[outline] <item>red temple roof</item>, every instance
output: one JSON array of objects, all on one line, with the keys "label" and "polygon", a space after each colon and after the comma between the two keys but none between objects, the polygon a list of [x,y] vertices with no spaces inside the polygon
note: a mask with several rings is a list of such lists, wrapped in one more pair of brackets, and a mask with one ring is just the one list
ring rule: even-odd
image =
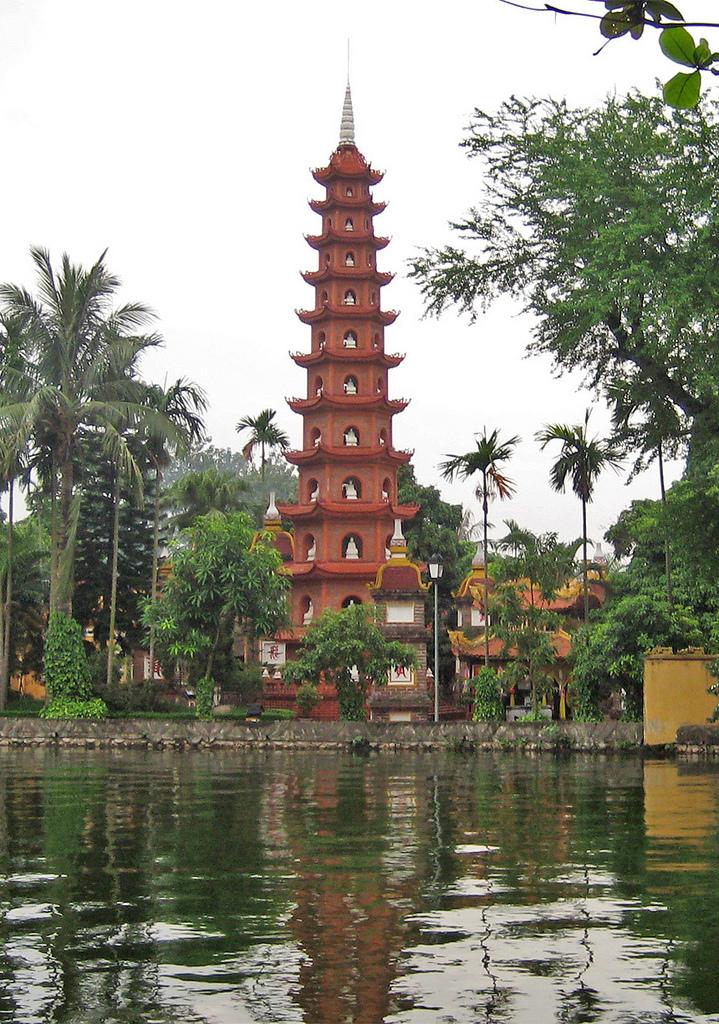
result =
[{"label": "red temple roof", "polygon": [[352,517],[375,516],[380,513],[384,513],[392,518],[409,519],[413,518],[419,510],[420,506],[414,504],[396,505],[391,502],[364,502],[360,500],[336,502],[319,499],[318,501],[305,504],[277,504],[282,515],[294,519],[310,519],[320,515],[332,517],[346,518],[350,513]]},{"label": "red temple roof", "polygon": [[344,207],[354,207],[360,210],[366,210],[374,216],[382,213],[386,208],[388,204],[384,201],[376,202],[370,197],[360,195],[351,197],[345,196],[336,196],[331,194],[324,199],[320,200],[313,199],[309,200],[309,205],[314,212],[321,213],[338,206]]},{"label": "red temple roof", "polygon": [[295,465],[319,462],[325,459],[345,461],[347,458],[373,462],[382,461],[390,461],[405,464],[410,461],[414,452],[410,450],[399,450],[385,446],[376,446],[371,448],[355,446],[333,447],[320,444],[309,449],[284,451],[284,456],[288,462]]},{"label": "red temple roof", "polygon": [[378,271],[375,267],[366,267],[362,268],[340,265],[335,267],[325,264],[321,269],[314,271],[305,271],[300,273],[306,283],[315,285],[334,278],[346,278],[350,280],[374,280],[381,288],[390,283],[395,277],[394,273]]},{"label": "red temple roof", "polygon": [[320,249],[332,242],[338,242],[344,244],[351,242],[355,243],[370,242],[375,249],[383,249],[390,243],[390,237],[376,236],[371,229],[349,231],[339,230],[333,227],[326,230],[320,235],[305,235],[305,239],[312,248]]},{"label": "red temple roof", "polygon": [[368,396],[339,394],[335,396],[324,392],[320,395],[316,395],[311,398],[301,398],[295,397],[286,399],[287,403],[292,410],[298,412],[317,408],[322,405],[327,405],[347,410],[356,409],[381,408],[391,412],[401,412],[407,407],[411,400],[407,399],[388,399],[384,394],[377,394]]},{"label": "red temple roof", "polygon": [[339,177],[364,177],[372,184],[377,184],[383,179],[383,173],[372,168],[362,153],[353,145],[343,144],[334,151],[327,166],[322,168],[316,168],[311,172],[315,180],[322,185],[327,185],[333,180]]},{"label": "red temple roof", "polygon": [[298,366],[306,367],[318,364],[324,361],[330,361],[370,363],[374,362],[386,368],[392,368],[401,364],[405,358],[404,354],[389,354],[377,348],[368,350],[350,349],[341,349],[330,351],[326,347],[309,353],[290,352],[290,356]]},{"label": "red temple roof", "polygon": [[326,302],[321,307],[310,310],[295,310],[296,314],[303,323],[310,324],[328,319],[339,319],[352,318],[378,320],[385,325],[391,324],[399,317],[399,312],[394,310],[381,310],[378,306],[340,305],[336,306]]}]

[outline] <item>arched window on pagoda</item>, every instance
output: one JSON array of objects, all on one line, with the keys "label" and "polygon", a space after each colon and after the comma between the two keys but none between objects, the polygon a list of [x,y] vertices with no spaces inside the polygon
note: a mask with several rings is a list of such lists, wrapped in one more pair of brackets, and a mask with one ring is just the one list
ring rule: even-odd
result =
[{"label": "arched window on pagoda", "polygon": [[316,557],[316,542],[315,538],[312,534],[308,534],[305,538],[304,544],[305,556],[306,561],[314,561]]},{"label": "arched window on pagoda", "polygon": [[343,387],[345,394],[350,395],[358,395],[358,383],[356,378],[351,375],[347,377],[346,376]]},{"label": "arched window on pagoda", "polygon": [[321,352],[325,348],[326,340],[326,335],[324,331],[320,331],[318,335],[318,347]]},{"label": "arched window on pagoda", "polygon": [[350,267],[355,267],[355,259],[354,255],[350,250],[345,254],[345,258],[344,260],[345,266]]},{"label": "arched window on pagoda", "polygon": [[377,301],[377,295],[376,291],[372,291],[371,294],[370,299],[370,303],[371,305],[375,305]]},{"label": "arched window on pagoda", "polygon": [[378,439],[379,445],[382,447],[386,446],[387,442],[387,433],[384,428],[380,430]]},{"label": "arched window on pagoda", "polygon": [[355,605],[362,605],[362,600],[358,596],[354,595],[348,595],[342,602],[342,608],[346,608],[351,607]]},{"label": "arched window on pagoda", "polygon": [[359,432],[355,426],[348,426],[344,432],[343,438],[345,446],[354,447],[359,446]]},{"label": "arched window on pagoda", "polygon": [[360,536],[353,534],[349,534],[342,542],[342,557],[347,560],[359,560],[362,556],[362,542]]},{"label": "arched window on pagoda", "polygon": [[344,305],[348,305],[355,306],[357,303],[355,292],[351,290],[347,290],[344,295],[343,302]]},{"label": "arched window on pagoda", "polygon": [[354,349],[358,348],[357,341],[357,336],[355,332],[350,330],[345,333],[343,340],[343,348]]},{"label": "arched window on pagoda", "polygon": [[348,217],[345,221],[345,231],[350,232],[354,231],[353,219]]},{"label": "arched window on pagoda", "polygon": [[352,186],[347,186],[345,192],[346,196],[351,197],[353,197],[354,193]]},{"label": "arched window on pagoda", "polygon": [[320,445],[322,438],[321,431],[318,427],[314,427],[311,431],[310,437],[311,443],[313,447],[317,447]]},{"label": "arched window on pagoda", "polygon": [[361,483],[357,478],[351,477],[345,480],[342,485],[342,495],[345,500],[358,500],[361,496]]},{"label": "arched window on pagoda", "polygon": [[320,305],[325,305],[328,303],[328,299],[329,299],[327,291],[323,290],[320,295]]},{"label": "arched window on pagoda", "polygon": [[324,259],[325,265],[329,266],[330,264],[330,254],[326,252]]},{"label": "arched window on pagoda", "polygon": [[377,379],[376,389],[376,393],[382,395],[384,388],[384,380],[382,376]]},{"label": "arched window on pagoda", "polygon": [[370,252],[367,256],[367,260],[368,266],[373,267],[374,265],[374,255]]},{"label": "arched window on pagoda", "polygon": [[372,346],[374,348],[379,348],[380,344],[380,337],[378,333],[375,333],[373,337]]},{"label": "arched window on pagoda", "polygon": [[307,500],[310,502],[316,502],[319,497],[319,485],[317,479],[311,478],[307,484]]},{"label": "arched window on pagoda", "polygon": [[300,600],[300,613],[302,617],[302,625],[308,625],[312,622],[314,610],[312,599],[309,595],[304,595]]},{"label": "arched window on pagoda", "polygon": [[317,397],[321,396],[323,392],[323,378],[320,376],[316,376],[314,383],[314,392]]},{"label": "arched window on pagoda", "polygon": [[382,485],[381,496],[381,500],[389,502],[391,497],[391,482],[389,478],[385,478]]}]

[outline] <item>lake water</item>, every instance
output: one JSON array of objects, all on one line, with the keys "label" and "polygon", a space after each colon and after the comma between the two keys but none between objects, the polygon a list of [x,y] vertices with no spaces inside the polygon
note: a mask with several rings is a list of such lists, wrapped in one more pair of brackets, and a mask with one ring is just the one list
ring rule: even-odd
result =
[{"label": "lake water", "polygon": [[445,1024],[449,1022],[719,1022],[719,766],[614,758],[384,754],[367,758],[304,753],[232,754],[62,752],[0,750],[0,1022],[83,1024],[306,1022],[310,1024]]}]

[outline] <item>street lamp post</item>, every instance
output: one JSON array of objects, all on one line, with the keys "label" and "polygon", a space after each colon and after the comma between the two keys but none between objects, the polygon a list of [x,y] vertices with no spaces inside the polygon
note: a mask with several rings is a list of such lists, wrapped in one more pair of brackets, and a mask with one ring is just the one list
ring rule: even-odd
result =
[{"label": "street lamp post", "polygon": [[439,636],[438,613],[438,585],[443,573],[443,561],[440,554],[436,553],[431,556],[428,564],[429,574],[434,586],[434,721],[439,723]]}]

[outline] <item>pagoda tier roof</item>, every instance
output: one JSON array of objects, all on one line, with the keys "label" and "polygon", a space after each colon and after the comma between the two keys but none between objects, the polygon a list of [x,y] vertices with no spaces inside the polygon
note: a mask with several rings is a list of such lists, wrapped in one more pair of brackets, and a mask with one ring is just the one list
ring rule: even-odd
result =
[{"label": "pagoda tier roof", "polygon": [[410,399],[389,399],[384,395],[372,395],[368,396],[339,394],[331,395],[324,392],[307,399],[294,397],[286,399],[287,403],[292,410],[296,412],[306,411],[326,405],[348,410],[357,409],[381,408],[385,411],[400,412],[408,407]]},{"label": "pagoda tier roof", "polygon": [[372,184],[377,184],[383,179],[383,173],[372,168],[364,156],[354,144],[343,143],[333,152],[327,166],[312,170],[312,176],[319,183],[325,185],[338,178],[365,178]]},{"label": "pagoda tier roof", "polygon": [[398,450],[384,446],[378,446],[370,448],[355,446],[346,446],[338,447],[326,446],[321,443],[309,449],[285,451],[284,456],[287,461],[295,465],[302,465],[314,462],[332,461],[363,460],[375,462],[382,461],[407,464],[415,452],[407,450]]},{"label": "pagoda tier roof", "polygon": [[301,321],[306,324],[316,323],[329,318],[340,319],[350,318],[378,320],[386,326],[392,324],[399,315],[399,311],[393,310],[382,310],[377,306],[342,305],[337,306],[327,303],[321,307],[311,310],[296,310],[296,314]]},{"label": "pagoda tier roof", "polygon": [[316,284],[336,278],[344,280],[372,280],[378,283],[380,287],[390,283],[395,277],[394,273],[388,272],[382,272],[373,267],[360,268],[341,265],[334,268],[326,265],[318,270],[301,272],[302,278],[309,284]]},{"label": "pagoda tier roof", "polygon": [[388,518],[410,519],[414,518],[419,510],[420,506],[415,504],[399,505],[384,501],[380,502],[347,501],[337,502],[320,500],[305,504],[277,504],[281,514],[291,519],[309,519],[321,517],[338,518],[375,517],[381,513],[385,513]]},{"label": "pagoda tier roof", "polygon": [[343,348],[336,351],[325,348],[310,353],[290,352],[290,357],[298,366],[306,367],[334,361],[345,362],[373,363],[388,368],[399,366],[405,358],[405,354],[389,354],[377,349],[368,350],[348,349]]},{"label": "pagoda tier roof", "polygon": [[387,202],[377,202],[364,196],[355,196],[351,197],[345,196],[328,195],[325,199],[319,200],[313,199],[309,200],[309,206],[315,212],[320,213],[336,207],[349,208],[353,208],[359,210],[366,210],[373,215],[380,215],[387,207]]},{"label": "pagoda tier roof", "polygon": [[[485,651],[485,641],[483,632],[470,638],[461,630],[453,631],[448,631],[452,652],[456,657],[483,658]],[[560,659],[564,660],[568,658],[572,650],[572,640],[568,633],[560,629],[551,634],[551,640],[556,656]],[[490,636],[489,643],[489,658],[498,661],[505,661],[516,657],[517,653],[516,649],[512,647],[505,651],[504,642],[496,636]]]},{"label": "pagoda tier roof", "polygon": [[355,560],[342,559],[338,561],[322,561],[294,562],[288,566],[289,574],[295,577],[301,576],[306,578],[311,576],[320,577],[352,577],[356,579],[364,579],[369,582],[374,580],[380,563]]},{"label": "pagoda tier roof", "polygon": [[318,250],[331,243],[339,243],[346,244],[350,241],[356,243],[371,243],[376,250],[384,249],[390,242],[390,237],[375,236],[372,230],[341,231],[331,227],[320,235],[304,235],[305,239],[311,247]]}]

